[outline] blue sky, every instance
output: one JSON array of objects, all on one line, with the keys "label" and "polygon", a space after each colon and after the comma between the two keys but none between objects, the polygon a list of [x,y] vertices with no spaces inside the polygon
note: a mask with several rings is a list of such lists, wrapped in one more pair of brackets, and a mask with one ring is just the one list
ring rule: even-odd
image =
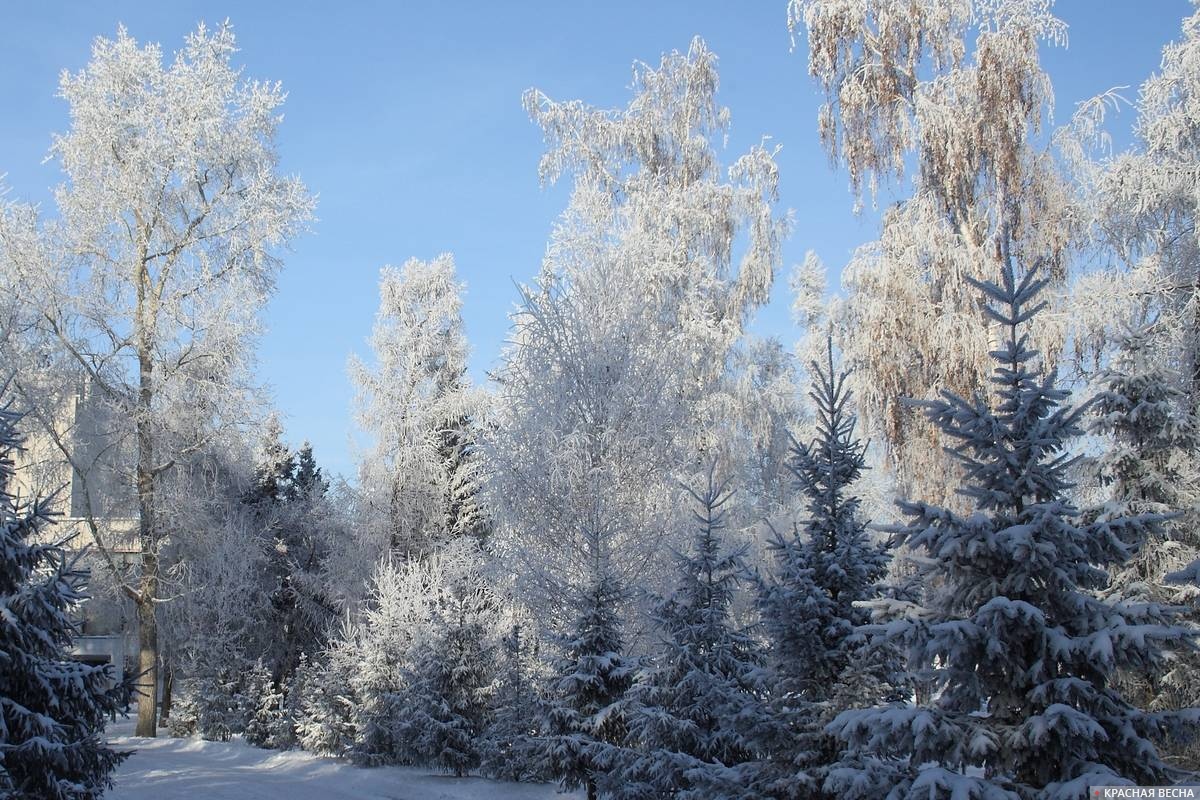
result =
[{"label": "blue sky", "polygon": [[[9,3],[0,18],[0,167],[14,199],[39,201],[50,211],[50,188],[61,179],[55,165],[43,163],[52,132],[65,130],[68,109],[55,95],[59,70],[83,67],[95,35],[112,36],[121,22],[138,41],[157,41],[171,53],[198,21],[233,20],[247,77],[282,81],[289,95],[279,141],[285,171],[298,173],[319,196],[318,223],[287,255],[277,294],[266,311],[267,328],[259,353],[262,379],[269,385],[292,441],[312,440],[318,461],[332,472],[353,473],[351,397],[345,362],[352,351],[364,355],[376,308],[378,268],[451,250],[468,287],[464,314],[472,347],[471,372],[478,381],[498,361],[516,294],[513,283],[528,281],[536,273],[553,220],[565,204],[566,187],[542,189],[536,176],[542,138],[520,107],[521,92],[533,86],[558,99],[580,98],[601,107],[625,104],[633,60],[655,63],[664,51],[685,50],[693,35],[702,35],[720,58],[721,100],[733,112],[727,163],[766,135],[780,146],[781,207],[794,209],[796,224],[770,306],[761,312],[755,330],[793,341],[785,275],[812,248],[835,273],[857,245],[876,236],[873,216],[855,217],[845,174],[831,168],[816,135],[817,87],[806,75],[804,41],[791,51],[783,0],[736,3],[712,0],[572,2],[313,3],[151,2]],[[1060,0],[1055,10],[1070,26],[1070,46],[1045,53],[1058,98],[1057,119],[1065,120],[1077,101],[1116,85],[1130,85],[1127,98],[1158,65],[1162,45],[1179,36],[1180,20],[1192,10],[1187,0]],[[1127,111],[1113,121],[1116,140],[1123,143],[1134,115]]]}]

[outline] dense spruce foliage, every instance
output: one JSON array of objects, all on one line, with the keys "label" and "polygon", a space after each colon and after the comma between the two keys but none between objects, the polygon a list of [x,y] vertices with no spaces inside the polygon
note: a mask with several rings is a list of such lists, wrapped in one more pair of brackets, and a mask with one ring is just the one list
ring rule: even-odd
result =
[{"label": "dense spruce foliage", "polygon": [[768,646],[768,717],[757,738],[760,760],[747,772],[758,796],[789,798],[801,793],[807,797],[838,796],[825,788],[828,771],[841,755],[840,742],[824,729],[840,711],[885,699],[890,677],[887,649],[874,648],[855,635],[868,616],[861,603],[874,597],[888,564],[887,547],[872,540],[854,489],[866,466],[865,443],[857,439],[846,375],[834,372],[832,342],[827,342],[826,361],[811,364],[814,382],[810,395],[816,414],[816,437],[809,443],[794,442],[788,468],[806,504],[807,519],[791,533],[775,532],[769,546],[774,562],[771,574],[760,586],[758,603]]},{"label": "dense spruce foliage", "polygon": [[695,532],[689,551],[677,557],[676,587],[670,596],[657,600],[653,619],[661,642],[653,653],[653,662],[640,671],[627,697],[625,749],[617,757],[610,778],[613,797],[752,797],[751,789],[743,786],[737,768],[754,758],[754,736],[763,725],[761,703],[764,682],[759,643],[730,617],[739,587],[751,583],[752,576],[745,559],[746,546],[730,548],[723,538],[727,505],[733,496],[726,482],[717,479],[711,467],[703,491],[689,491],[695,504]]}]

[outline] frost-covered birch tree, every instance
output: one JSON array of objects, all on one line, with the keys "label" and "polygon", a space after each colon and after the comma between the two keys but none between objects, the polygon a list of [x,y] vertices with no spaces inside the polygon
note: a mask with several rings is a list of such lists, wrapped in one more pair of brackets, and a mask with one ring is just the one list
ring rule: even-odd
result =
[{"label": "frost-covered birch tree", "polygon": [[[1051,0],[790,0],[788,26],[807,42],[809,71],[822,85],[826,100],[819,113],[820,138],[831,156],[846,168],[857,199],[876,198],[885,184],[912,169],[912,192],[884,212],[879,240],[859,247],[842,274],[847,297],[838,316],[839,344],[855,373],[861,414],[872,429],[881,431],[901,483],[922,496],[940,500],[949,497],[940,478],[946,466],[937,430],[899,400],[903,397],[932,397],[943,388],[966,394],[988,386],[989,352],[994,333],[982,320],[968,277],[998,280],[1006,252],[1028,264],[1038,260],[1056,281],[1064,276],[1073,232],[1073,197],[1049,149],[1038,140],[1053,100],[1052,86],[1039,61],[1039,46],[1065,43],[1066,26],[1051,14]],[[1034,333],[1050,358],[1061,335],[1046,315]]]},{"label": "frost-covered birch tree", "polygon": [[771,151],[757,146],[726,170],[720,166],[718,146],[729,122],[729,112],[717,104],[716,56],[698,39],[687,52],[666,54],[658,66],[634,66],[633,97],[624,109],[597,109],[579,101],[557,102],[534,90],[525,95],[526,105],[548,144],[539,169],[544,182],[573,177],[572,199],[554,231],[537,282],[522,289],[511,344],[496,375],[499,409],[488,444],[490,492],[499,520],[495,549],[520,577],[529,602],[565,626],[578,614],[570,602],[583,599],[600,578],[591,568],[602,563],[606,581],[622,588],[653,573],[662,578],[668,564],[663,542],[682,536],[686,524],[662,523],[680,509],[678,482],[714,458],[732,458],[727,410],[727,366],[755,308],[767,301],[786,224],[774,209],[777,173]]},{"label": "frost-covered birch tree", "polygon": [[1126,151],[1093,166],[1088,184],[1099,240],[1112,256],[1114,269],[1081,287],[1081,292],[1105,292],[1112,299],[1099,310],[1120,335],[1119,323],[1138,325],[1153,321],[1156,357],[1164,367],[1187,376],[1186,388],[1193,413],[1200,412],[1200,232],[1196,224],[1200,198],[1200,10],[1183,20],[1181,40],[1164,46],[1160,70],[1143,83],[1137,98],[1133,145]]},{"label": "frost-covered birch tree", "polygon": [[[70,130],[54,138],[51,153],[66,178],[55,194],[58,217],[39,221],[33,213],[18,215],[25,232],[5,233],[10,241],[38,241],[38,245],[7,252],[28,260],[16,267],[41,297],[35,331],[42,354],[65,366],[72,383],[60,389],[57,400],[83,383],[111,410],[110,447],[125,441],[130,452],[128,480],[136,492],[136,535],[141,560],[134,575],[122,572],[111,555],[113,544],[100,523],[99,497],[89,496],[86,518],[97,547],[138,612],[141,672],[138,735],[154,735],[158,676],[157,605],[164,600],[160,551],[171,534],[160,517],[159,483],[181,460],[205,447],[209,432],[238,419],[251,386],[246,369],[258,326],[257,313],[271,293],[280,263],[278,254],[312,216],[313,200],[299,179],[281,174],[275,141],[285,95],[279,84],[245,80],[232,60],[237,49],[229,23],[212,30],[201,24],[169,64],[158,45],[141,46],[121,27],[114,39],[97,38],[88,65],[77,73],[63,72],[59,94],[69,103]],[[72,461],[72,444],[58,425],[62,415],[42,398],[56,396],[37,389],[38,376],[27,360],[16,381],[66,460]]]},{"label": "frost-covered birch tree", "polygon": [[386,548],[400,556],[422,557],[454,537],[483,537],[487,526],[477,499],[480,466],[474,450],[484,399],[470,387],[466,375],[467,344],[461,320],[461,285],[456,279],[453,257],[446,253],[427,263],[413,258],[401,268],[386,267],[381,271],[379,309],[370,343],[376,363],[368,365],[356,358],[351,359],[351,374],[358,387],[358,422],[374,439],[362,465],[362,482],[367,499],[366,514],[385,525]]}]

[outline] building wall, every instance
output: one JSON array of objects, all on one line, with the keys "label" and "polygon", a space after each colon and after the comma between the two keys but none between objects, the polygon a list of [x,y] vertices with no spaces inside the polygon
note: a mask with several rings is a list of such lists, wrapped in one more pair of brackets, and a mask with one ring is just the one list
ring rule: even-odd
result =
[{"label": "building wall", "polygon": [[[55,435],[49,435],[39,420],[28,415],[18,427],[24,438],[23,449],[13,455],[17,473],[11,489],[21,499],[51,497],[50,509],[56,521],[42,530],[46,540],[67,540],[67,549],[84,552],[81,565],[91,569],[88,592],[91,597],[80,610],[81,633],[86,637],[99,637],[123,653],[136,645],[133,603],[116,589],[111,573],[94,549],[94,537],[87,517],[93,518],[101,536],[120,565],[135,571],[138,559],[136,499],[128,469],[122,469],[121,446],[115,439],[112,415],[84,388],[62,402],[52,423]],[[69,448],[82,473],[76,471],[64,456],[54,436]]]}]

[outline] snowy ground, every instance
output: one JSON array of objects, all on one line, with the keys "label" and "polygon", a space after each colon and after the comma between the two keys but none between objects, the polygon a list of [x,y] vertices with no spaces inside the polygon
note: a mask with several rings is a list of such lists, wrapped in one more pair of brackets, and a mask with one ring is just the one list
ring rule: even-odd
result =
[{"label": "snowy ground", "polygon": [[269,751],[250,747],[238,739],[227,743],[207,742],[198,739],[144,738],[132,737],[133,720],[120,720],[109,728],[112,744],[119,749],[137,749],[117,771],[114,789],[104,795],[109,800],[368,800],[562,800],[583,796],[576,794],[558,794],[554,786],[510,784],[477,778],[458,778],[410,768],[359,768],[339,760],[316,757],[306,753]]}]

